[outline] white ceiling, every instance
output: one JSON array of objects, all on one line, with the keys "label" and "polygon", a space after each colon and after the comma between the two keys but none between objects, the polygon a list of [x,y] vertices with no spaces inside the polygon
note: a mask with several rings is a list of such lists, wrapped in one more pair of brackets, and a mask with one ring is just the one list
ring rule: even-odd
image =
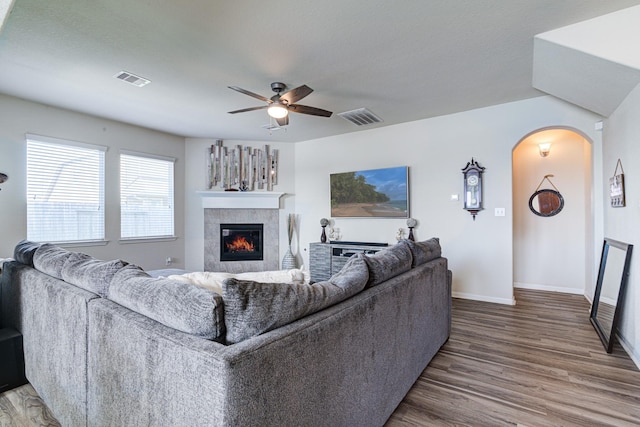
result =
[{"label": "white ceiling", "polygon": [[[532,87],[534,35],[637,4],[640,0],[410,0],[391,2],[387,0],[278,0],[272,1],[224,0],[93,0],[17,0],[0,36],[0,93],[185,136],[248,140],[300,141],[410,121],[543,95]],[[292,113],[290,127],[271,134],[261,127],[269,122],[265,109],[231,116],[227,111],[261,105],[261,101],[228,89],[231,84],[270,98],[270,82],[282,81],[291,88],[305,84],[316,90],[299,103],[338,112],[367,107],[385,122],[360,128],[334,114],[330,119]],[[123,69],[153,81],[141,89],[112,77]]]}]

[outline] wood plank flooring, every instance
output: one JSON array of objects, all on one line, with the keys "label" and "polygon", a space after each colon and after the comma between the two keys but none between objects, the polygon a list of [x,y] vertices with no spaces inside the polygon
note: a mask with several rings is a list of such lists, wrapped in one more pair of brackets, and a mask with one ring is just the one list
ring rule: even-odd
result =
[{"label": "wood plank flooring", "polygon": [[454,299],[451,337],[421,376],[387,423],[386,427],[421,426],[640,426],[640,372],[617,342],[613,354],[607,354],[589,320],[589,303],[583,296],[517,289],[515,306]]},{"label": "wood plank flooring", "polygon": [[[517,306],[510,306],[465,300],[454,299],[452,333],[449,340],[424,372],[388,421],[385,427],[430,426],[519,426],[525,427],[548,426],[640,426],[640,372],[621,347],[617,343],[611,356],[607,354],[589,321],[589,304],[583,296],[527,290],[516,290]],[[29,384],[0,395],[0,427],[60,426]]]}]

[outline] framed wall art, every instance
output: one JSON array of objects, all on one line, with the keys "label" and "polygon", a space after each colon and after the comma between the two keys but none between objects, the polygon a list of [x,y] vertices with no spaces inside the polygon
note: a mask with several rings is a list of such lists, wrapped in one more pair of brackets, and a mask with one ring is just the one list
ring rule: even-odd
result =
[{"label": "framed wall art", "polygon": [[409,195],[408,166],[387,168],[330,174],[331,210],[332,217],[354,217],[409,218]]},{"label": "framed wall art", "polygon": [[[612,207],[624,207],[625,205],[624,173],[621,161],[622,160],[618,159],[614,173],[614,176],[610,178],[610,198]],[[620,172],[618,175],[618,168],[620,168]]]}]

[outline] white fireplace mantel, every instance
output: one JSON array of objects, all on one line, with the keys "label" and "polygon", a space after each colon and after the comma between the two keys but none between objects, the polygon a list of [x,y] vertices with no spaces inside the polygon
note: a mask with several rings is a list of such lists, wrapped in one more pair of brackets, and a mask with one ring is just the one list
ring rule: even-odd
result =
[{"label": "white fireplace mantel", "polygon": [[280,197],[286,193],[259,191],[221,191],[206,190],[196,192],[201,196],[203,209],[280,209]]}]

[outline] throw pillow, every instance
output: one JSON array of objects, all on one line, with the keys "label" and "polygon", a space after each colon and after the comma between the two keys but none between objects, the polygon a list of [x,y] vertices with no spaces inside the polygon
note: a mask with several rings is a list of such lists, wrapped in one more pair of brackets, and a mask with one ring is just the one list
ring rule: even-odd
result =
[{"label": "throw pillow", "polygon": [[412,268],[437,258],[441,257],[441,247],[438,238],[432,238],[428,240],[420,242],[416,242],[409,240],[405,240],[410,249],[413,257]]},{"label": "throw pillow", "polygon": [[111,284],[108,289],[108,298],[121,305],[177,330],[207,339],[223,342],[225,333],[224,316],[221,296],[211,291],[189,283],[162,278],[153,278],[140,268],[134,265],[128,265],[115,273]]},{"label": "throw pillow", "polygon": [[63,265],[61,272],[62,279],[67,282],[97,294],[102,297],[106,297],[108,288],[115,273],[128,264],[124,261],[120,260],[104,261],[96,259],[86,254],[76,252],[72,252]]},{"label": "throw pillow", "polygon": [[41,244],[26,240],[21,240],[16,246],[14,250],[14,258],[17,262],[33,267],[33,260],[34,254],[40,245]]},{"label": "throw pillow", "polygon": [[44,243],[35,250],[33,257],[33,264],[36,269],[51,276],[62,280],[62,269],[67,259],[71,256],[71,252],[58,246],[48,243]]},{"label": "throw pillow", "polygon": [[272,330],[342,301],[359,292],[363,289],[368,279],[368,271],[362,255],[358,254],[348,261],[342,270],[325,282],[319,282],[312,285],[293,283],[264,283],[231,278],[224,281],[222,286],[226,327],[227,331],[226,340],[228,344],[238,343],[251,337]]},{"label": "throw pillow", "polygon": [[405,241],[401,241],[395,245],[371,255],[365,255],[365,259],[369,270],[369,280],[366,286],[374,286],[411,269],[412,265],[412,256],[411,251]]}]

